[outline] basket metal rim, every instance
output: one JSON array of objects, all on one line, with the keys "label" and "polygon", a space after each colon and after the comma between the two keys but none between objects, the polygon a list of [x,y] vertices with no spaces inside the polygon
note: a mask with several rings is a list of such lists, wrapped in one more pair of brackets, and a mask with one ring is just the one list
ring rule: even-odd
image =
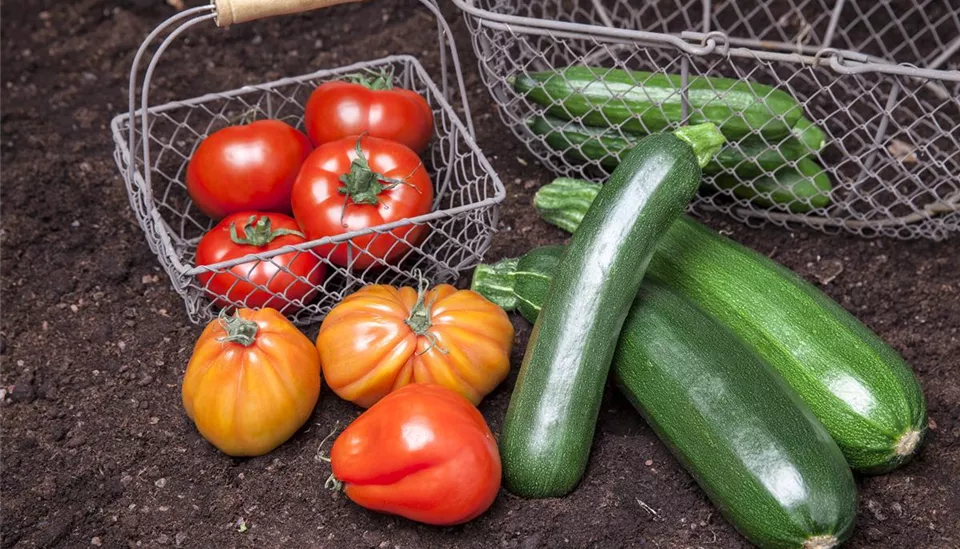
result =
[{"label": "basket metal rim", "polygon": [[[364,66],[402,62],[409,63],[432,93],[439,108],[445,112],[460,134],[469,151],[478,161],[480,170],[491,178],[494,189],[494,196],[473,203],[455,207],[435,210],[423,215],[294,245],[287,246],[261,254],[255,253],[231,260],[203,266],[186,265],[177,254],[163,254],[173,262],[173,267],[180,275],[191,276],[219,269],[225,269],[251,261],[263,260],[294,251],[305,251],[321,245],[334,245],[347,242],[357,237],[386,232],[396,228],[445,219],[467,212],[491,207],[502,203],[506,196],[506,189],[502,181],[467,128],[417,58],[407,54],[387,56],[369,61],[363,61],[331,69],[320,69],[313,72],[220,92],[214,92],[183,100],[172,101],[147,109],[148,114],[157,114],[180,108],[199,105],[209,101],[265,91],[281,86],[299,83],[305,80],[347,73]],[[128,165],[132,158],[123,126],[142,114],[142,108],[135,111],[117,114],[110,122],[116,148],[124,162]],[[155,231],[169,239],[168,227],[155,204],[149,203],[147,212],[162,222],[156,224]],[[140,170],[136,170],[134,180],[127,183],[140,187],[146,185]],[[126,180],[128,171],[121,169],[121,176]]]},{"label": "basket metal rim", "polygon": [[566,36],[577,35],[581,38],[603,39],[603,41],[652,43],[672,47],[692,55],[707,55],[713,53],[773,61],[792,62],[799,64],[827,66],[840,74],[873,72],[953,82],[960,82],[960,70],[929,69],[918,67],[909,63],[895,63],[849,50],[826,47],[820,49],[814,54],[774,52],[745,46],[730,47],[744,41],[721,31],[712,31],[708,33],[685,32],[681,35],[629,29],[593,24],[561,21],[500,13],[476,6],[476,0],[451,0],[467,16],[473,17],[483,26],[496,30],[542,35],[548,33]]}]

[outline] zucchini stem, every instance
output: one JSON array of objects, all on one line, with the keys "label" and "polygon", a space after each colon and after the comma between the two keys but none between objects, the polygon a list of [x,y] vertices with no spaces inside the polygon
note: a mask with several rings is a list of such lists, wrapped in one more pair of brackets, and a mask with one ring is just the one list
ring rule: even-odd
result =
[{"label": "zucchini stem", "polygon": [[480,264],[475,268],[470,288],[507,312],[517,309],[518,301],[514,291],[515,285],[515,276],[519,262],[519,258],[508,258],[494,264]]},{"label": "zucchini stem", "polygon": [[715,124],[711,123],[700,124],[681,127],[671,133],[676,137],[691,146],[701,168],[705,167],[720,151],[726,142],[726,139]]}]

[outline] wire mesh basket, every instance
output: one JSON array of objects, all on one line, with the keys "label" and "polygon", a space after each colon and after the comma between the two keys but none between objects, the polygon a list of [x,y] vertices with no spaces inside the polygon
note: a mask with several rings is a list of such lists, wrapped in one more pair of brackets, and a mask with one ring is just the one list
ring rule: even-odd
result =
[{"label": "wire mesh basket", "polygon": [[[944,239],[960,230],[960,8],[954,0],[642,0],[454,0],[469,25],[483,80],[498,105],[501,118],[543,163],[558,175],[602,180],[624,147],[644,133],[664,129],[644,126],[649,111],[619,117],[609,115],[631,98],[650,96],[649,105],[669,118],[664,101],[681,104],[668,127],[711,118],[708,111],[717,104],[734,103],[726,86],[713,79],[727,77],[756,90],[754,104],[769,105],[768,97],[786,92],[800,105],[802,117],[821,130],[820,146],[794,155],[798,132],[774,137],[754,127],[747,136],[728,136],[734,160],[723,162],[704,178],[704,187],[692,209],[719,210],[749,224],[807,225],[829,232],[845,230],[865,236]],[[566,79],[572,93],[607,92],[608,104],[597,99],[586,108],[573,108],[559,96],[518,87],[517,79],[532,73],[562,69],[572,66],[589,66],[596,77],[591,84]],[[650,94],[651,81],[662,85],[673,86],[667,99]],[[607,69],[626,70],[628,80],[610,84]],[[771,124],[787,122],[780,112],[769,108]],[[762,162],[774,154],[776,168]],[[553,124],[539,129],[546,116]],[[704,99],[704,87],[713,94]]]},{"label": "wire mesh basket", "polygon": [[[116,160],[128,190],[130,202],[150,246],[185,303],[189,318],[198,323],[215,317],[223,306],[246,306],[245,301],[222,300],[235,292],[208,292],[206,286],[219,275],[233,276],[235,285],[253,284],[256,290],[273,294],[268,303],[300,325],[318,321],[340,300],[364,284],[414,284],[421,276],[433,284],[456,281],[460,272],[477,264],[487,249],[498,222],[498,208],[506,194],[503,185],[476,144],[461,71],[451,33],[433,0],[420,0],[437,16],[442,78],[438,87],[415,57],[398,55],[150,107],[149,85],[161,55],[178,36],[194,25],[215,22],[220,26],[266,16],[294,12],[340,2],[328,0],[290,0],[283,2],[260,2],[249,0],[220,0],[213,5],[186,10],[166,21],[147,37],[136,56],[131,72],[129,113],[117,116],[112,122]],[[392,73],[395,85],[418,92],[426,99],[434,114],[434,138],[423,159],[434,186],[434,200],[429,214],[209,265],[195,265],[195,253],[200,237],[217,223],[200,212],[188,195],[184,181],[186,165],[203,138],[241,118],[278,118],[302,130],[305,102],[318,84],[363,72]],[[292,299],[285,290],[271,291],[266,285],[253,283],[247,275],[268,262],[274,277],[285,277],[290,286],[307,284],[314,288],[305,297]],[[166,34],[146,68],[141,87],[140,108],[135,110],[138,68],[152,42]],[[302,255],[311,255],[310,261],[326,273],[318,285],[316,272],[295,274],[288,268]],[[379,238],[401,249],[372,258],[364,246],[376,246]],[[447,99],[458,92],[465,124]],[[347,261],[330,262],[331,254],[342,254],[345,246]],[[420,241],[408,241],[406,235],[424,235]]]}]

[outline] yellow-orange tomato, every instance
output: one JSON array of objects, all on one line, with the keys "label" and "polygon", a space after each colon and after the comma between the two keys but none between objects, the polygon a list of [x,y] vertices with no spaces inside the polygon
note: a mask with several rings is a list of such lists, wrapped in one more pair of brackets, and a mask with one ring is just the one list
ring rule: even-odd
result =
[{"label": "yellow-orange tomato", "polygon": [[478,293],[443,284],[431,290],[375,285],[365,287],[345,299],[331,310],[321,326],[316,345],[320,355],[324,378],[333,391],[342,398],[368,408],[392,391],[411,383],[435,383],[456,391],[476,405],[507,376],[514,333],[513,327],[505,312]]},{"label": "yellow-orange tomato", "polygon": [[182,389],[183,406],[202,436],[223,452],[232,456],[257,456],[271,451],[291,437],[308,419],[318,399],[320,391],[320,369],[319,358],[312,342],[276,310],[266,308],[259,310],[239,309],[234,317],[222,317],[209,323],[198,340],[186,371]]}]

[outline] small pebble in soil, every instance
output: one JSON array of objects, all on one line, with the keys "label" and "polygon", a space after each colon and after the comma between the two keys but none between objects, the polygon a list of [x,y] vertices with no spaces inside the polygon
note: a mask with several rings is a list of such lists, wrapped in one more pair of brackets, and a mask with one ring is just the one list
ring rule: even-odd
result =
[{"label": "small pebble in soil", "polygon": [[161,477],[154,482],[155,486],[162,489],[166,486],[167,480],[166,478]]},{"label": "small pebble in soil", "polygon": [[180,546],[186,541],[188,537],[186,533],[182,532],[178,532],[174,537],[175,545],[179,547]]},{"label": "small pebble in soil", "polygon": [[101,538],[97,536],[95,536],[91,539],[90,544],[94,546],[100,547],[102,544]]},{"label": "small pebble in soil", "polygon": [[147,374],[143,374],[137,383],[140,386],[146,386],[153,382],[153,378],[154,379],[151,375]]},{"label": "small pebble in soil", "polygon": [[11,396],[12,402],[27,404],[32,403],[36,398],[36,389],[34,385],[34,376],[32,372],[28,371],[22,373],[15,381],[13,390]]}]

